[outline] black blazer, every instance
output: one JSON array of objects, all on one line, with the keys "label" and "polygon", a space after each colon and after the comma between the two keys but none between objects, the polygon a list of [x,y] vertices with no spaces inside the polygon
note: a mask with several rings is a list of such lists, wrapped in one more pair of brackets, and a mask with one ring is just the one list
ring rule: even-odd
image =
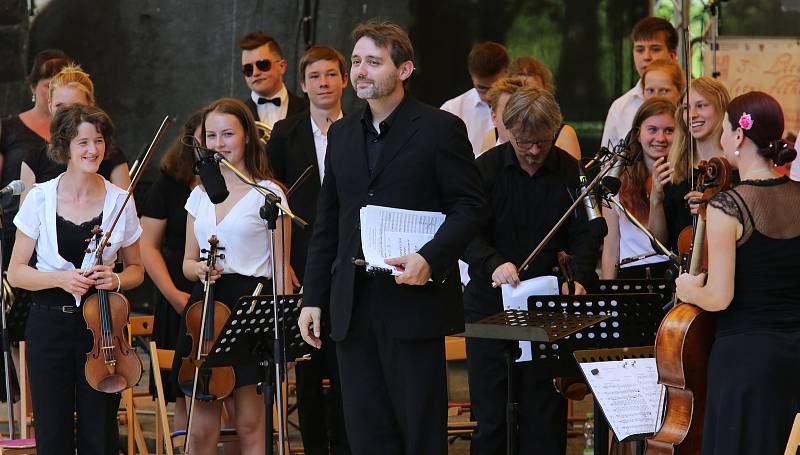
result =
[{"label": "black blazer", "polygon": [[341,341],[347,334],[353,312],[355,272],[353,258],[360,256],[359,209],[368,204],[408,209],[443,212],[448,216],[432,241],[428,242],[419,252],[431,266],[434,281],[423,286],[396,285],[393,277],[373,277],[385,321],[390,335],[399,338],[431,338],[463,331],[464,323],[457,260],[484,222],[484,199],[464,123],[456,116],[424,104],[407,96],[398,107],[373,176],[369,174],[365,146],[365,134],[361,120],[367,107],[336,122],[329,128],[325,176],[318,201],[316,221],[310,245],[305,275],[304,306],[320,307],[329,312],[331,323],[331,339]]},{"label": "black blazer", "polygon": [[312,165],[312,170],[307,179],[298,186],[288,198],[289,207],[297,215],[310,224],[302,230],[296,224],[292,226],[291,257],[291,264],[299,279],[303,282],[307,253],[316,211],[316,204],[320,189],[319,171],[309,109],[306,109],[295,115],[279,121],[275,124],[266,149],[274,176],[288,188],[295,182],[308,167]]},{"label": "black blazer", "polygon": [[[297,96],[287,89],[288,95],[288,103],[287,118],[296,114],[308,108],[308,100]],[[250,109],[255,118],[258,122],[259,118],[256,104],[249,94],[246,99],[243,100]]]}]

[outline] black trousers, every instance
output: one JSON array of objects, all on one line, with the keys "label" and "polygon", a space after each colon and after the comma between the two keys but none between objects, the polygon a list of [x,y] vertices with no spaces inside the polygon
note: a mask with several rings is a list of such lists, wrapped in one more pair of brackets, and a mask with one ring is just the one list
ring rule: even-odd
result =
[{"label": "black trousers", "polygon": [[[341,390],[335,344],[323,330],[321,338],[323,343],[320,350],[313,352],[310,360],[298,362],[295,367],[298,415],[304,451],[308,455],[347,455],[351,453],[347,439],[342,406]],[[324,378],[330,379],[330,388],[325,393],[322,382]]]},{"label": "black trousers", "polygon": [[387,323],[381,316],[381,302],[371,281],[367,279],[356,279],[354,311],[349,332],[344,340],[337,343],[337,348],[347,435],[353,453],[357,455],[428,455],[447,455],[446,425],[447,391],[444,337],[428,339],[397,339],[387,336]]},{"label": "black trousers", "polygon": [[[506,406],[508,390],[508,375],[506,355],[510,342],[502,341],[467,338],[466,343],[471,410],[478,425],[471,442],[471,455],[501,455],[506,453]],[[513,369],[516,400],[518,404],[517,454],[530,454],[563,455],[566,450],[567,401],[554,388],[550,369],[534,360],[530,362],[515,363]]]},{"label": "black trousers", "polygon": [[32,402],[36,425],[37,453],[41,455],[59,455],[77,453],[84,455],[119,454],[119,437],[116,416],[120,400],[120,394],[106,394],[92,389],[86,381],[84,370],[87,352],[91,347],[92,338],[81,312],[70,314],[34,307],[30,311],[26,329],[27,356]]}]

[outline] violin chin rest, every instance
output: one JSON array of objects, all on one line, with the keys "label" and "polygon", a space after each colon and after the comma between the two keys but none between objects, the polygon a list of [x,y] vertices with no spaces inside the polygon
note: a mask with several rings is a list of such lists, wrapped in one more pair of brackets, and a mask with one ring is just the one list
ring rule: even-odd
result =
[{"label": "violin chin rest", "polygon": [[128,388],[128,383],[126,379],[122,376],[117,374],[113,374],[106,377],[101,380],[97,385],[97,390],[106,393],[118,393]]}]

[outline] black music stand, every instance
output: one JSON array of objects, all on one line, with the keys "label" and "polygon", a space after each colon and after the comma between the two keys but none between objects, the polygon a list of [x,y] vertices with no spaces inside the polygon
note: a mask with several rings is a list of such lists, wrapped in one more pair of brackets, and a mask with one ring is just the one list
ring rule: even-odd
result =
[{"label": "black music stand", "polygon": [[[264,367],[264,381],[261,386],[264,399],[266,425],[266,454],[273,454],[273,443],[272,430],[273,424],[272,413],[274,394],[282,393],[281,384],[272,384],[273,368],[277,368],[283,381],[285,372],[280,371],[284,356],[291,359],[300,358],[309,352],[309,346],[302,340],[297,322],[302,298],[300,295],[283,295],[278,297],[278,327],[282,328],[277,338],[279,343],[274,343],[275,336],[274,331],[275,321],[273,311],[273,299],[271,295],[249,296],[240,297],[231,311],[231,315],[205,360],[204,367],[213,367],[260,364]],[[279,409],[279,419],[283,415]]]},{"label": "black music stand", "polygon": [[[604,315],[578,315],[546,311],[529,311],[514,309],[509,309],[488,317],[476,323],[465,323],[465,331],[461,336],[476,338],[540,342],[549,343],[557,341],[607,319],[611,316]],[[513,380],[513,366],[517,357],[515,346],[506,353],[506,361],[508,381],[508,391],[506,407],[506,420],[507,454],[512,455],[516,453],[517,415],[518,405],[515,400],[515,386]]]}]

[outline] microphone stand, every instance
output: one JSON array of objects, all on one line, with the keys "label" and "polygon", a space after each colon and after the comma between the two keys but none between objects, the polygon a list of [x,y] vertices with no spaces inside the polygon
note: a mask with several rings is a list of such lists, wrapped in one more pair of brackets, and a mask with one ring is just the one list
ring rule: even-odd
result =
[{"label": "microphone stand", "polygon": [[[7,323],[6,305],[7,297],[5,290],[5,286],[0,285],[0,319],[2,334],[2,339],[3,361],[5,372],[4,376],[5,382],[7,403],[8,423],[9,439],[14,439],[15,432],[14,425],[14,416],[11,384],[10,353],[10,344]],[[4,274],[2,261],[3,255],[2,247],[4,243],[0,237],[0,278]],[[2,206],[0,206],[0,234],[4,232],[4,212]]]},{"label": "microphone stand", "polygon": [[[249,184],[265,197],[265,203],[261,208],[259,213],[261,217],[266,220],[269,233],[268,244],[271,254],[272,288],[272,303],[274,336],[272,342],[272,363],[274,367],[275,388],[274,392],[278,421],[278,454],[284,455],[284,442],[286,438],[283,387],[284,369],[280,360],[284,358],[281,354],[279,315],[277,285],[277,275],[275,242],[276,223],[281,211],[301,227],[305,227],[308,223],[294,214],[285,206],[281,202],[280,198],[270,190],[259,185],[244,174],[223,157],[215,152],[214,159],[228,168],[242,181]],[[265,360],[263,364],[265,373],[265,377],[262,389],[265,406],[265,424],[266,451],[268,455],[273,455],[272,424],[272,399],[273,393],[271,383],[272,367],[269,361]]]},{"label": "microphone stand", "polygon": [[630,222],[644,234],[650,241],[652,247],[660,254],[668,257],[673,263],[677,264],[678,260],[678,256],[676,255],[666,247],[653,235],[651,231],[640,222],[632,213],[628,211],[615,195],[608,192],[604,191],[602,196],[605,200],[619,208]]}]

